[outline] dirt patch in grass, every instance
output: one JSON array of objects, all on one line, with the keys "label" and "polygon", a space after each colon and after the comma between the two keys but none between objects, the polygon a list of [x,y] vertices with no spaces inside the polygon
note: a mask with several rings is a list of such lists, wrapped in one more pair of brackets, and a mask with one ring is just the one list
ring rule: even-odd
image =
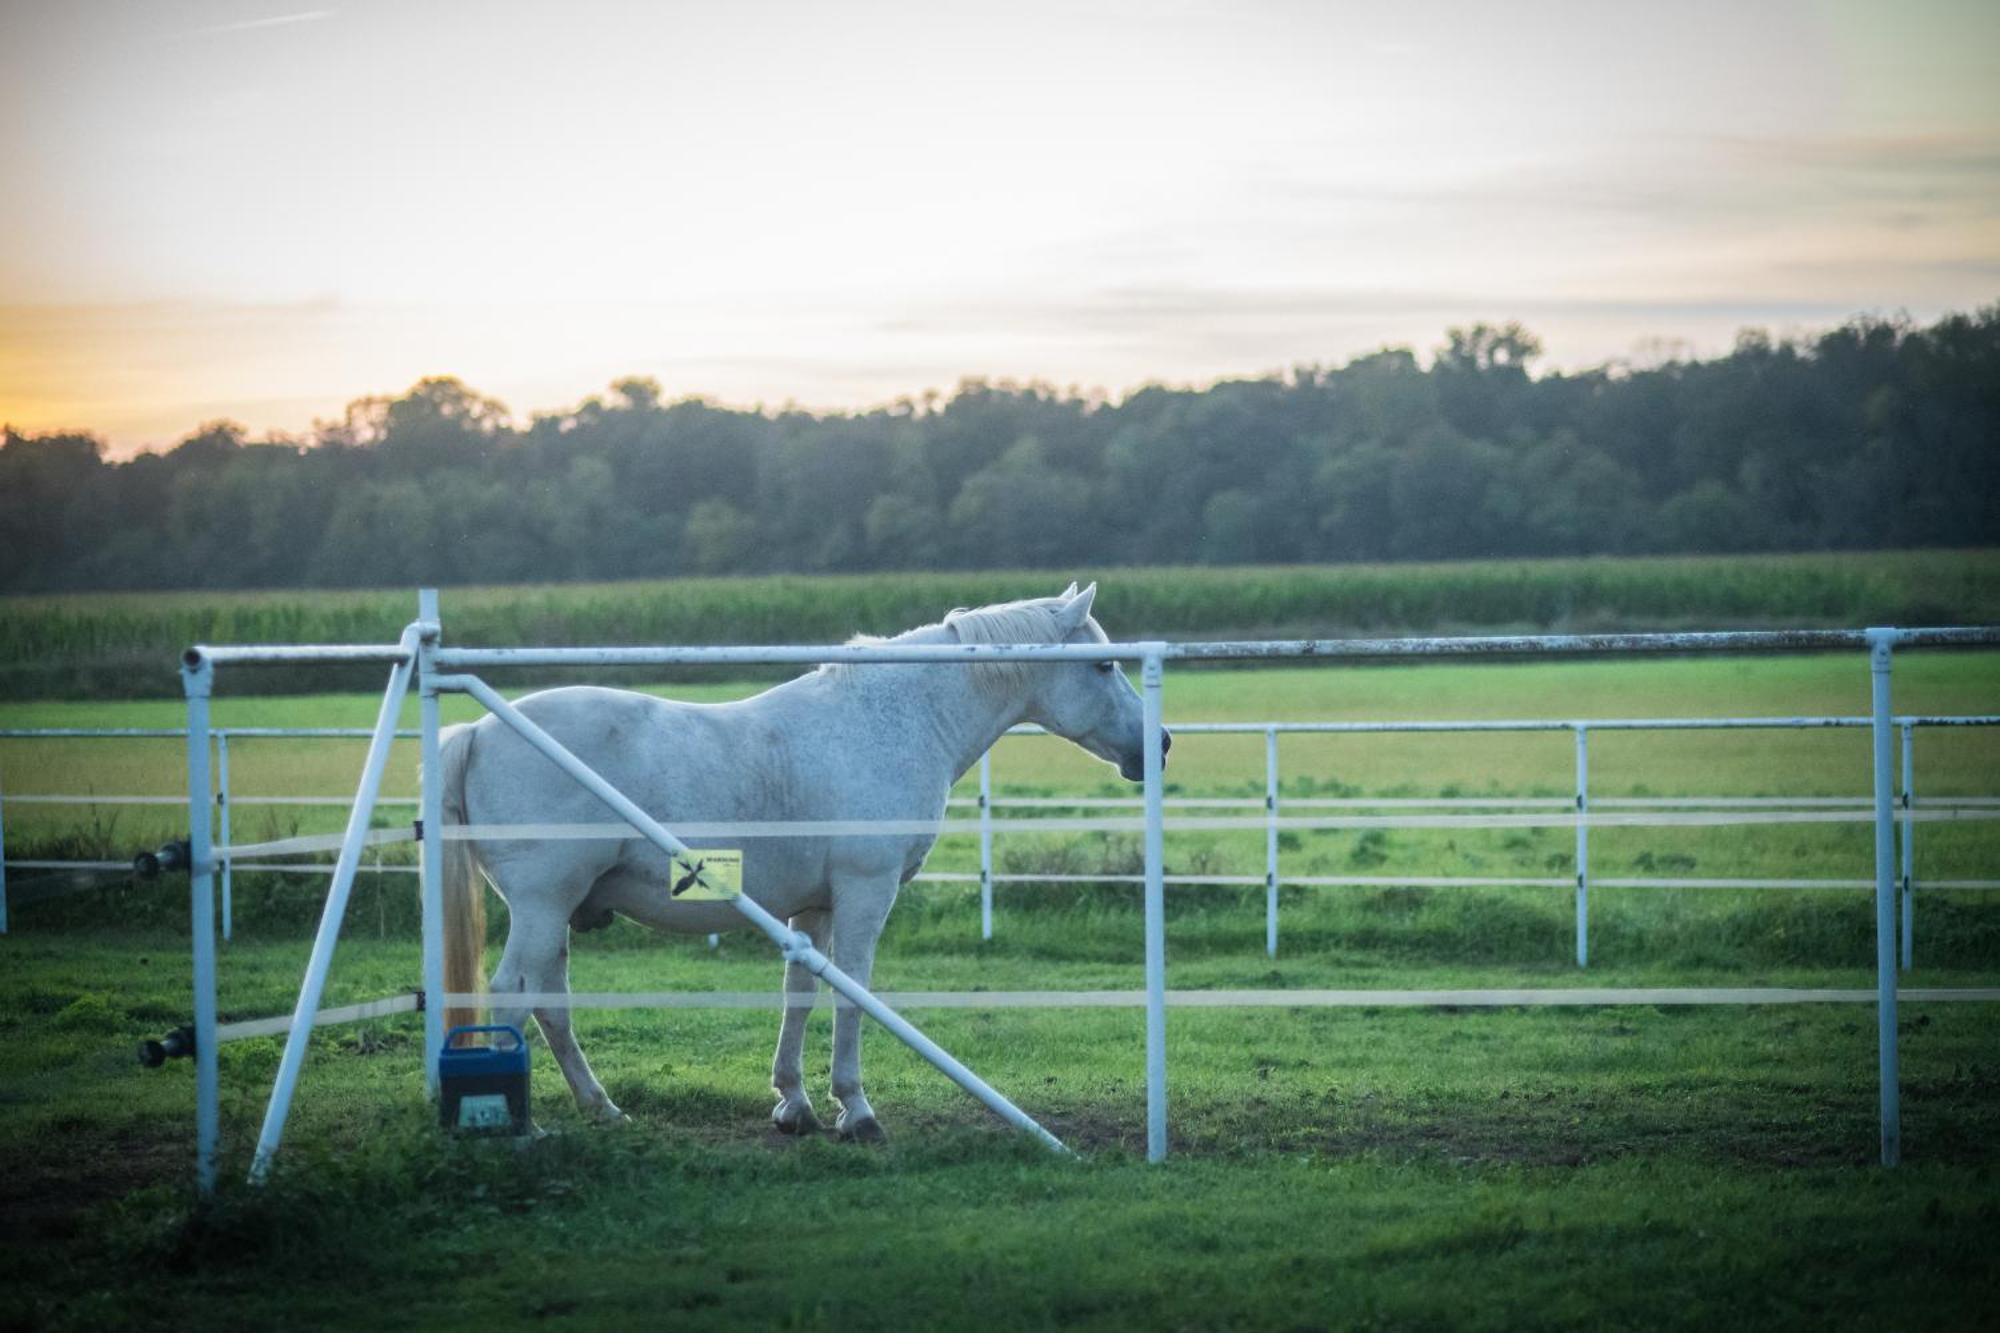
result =
[{"label": "dirt patch in grass", "polygon": [[96,1134],[78,1130],[68,1134],[59,1154],[20,1157],[0,1179],[0,1247],[10,1248],[38,1243],[65,1242],[77,1237],[87,1213],[97,1206],[127,1197],[138,1190],[189,1179],[190,1160],[185,1143],[141,1136]]}]

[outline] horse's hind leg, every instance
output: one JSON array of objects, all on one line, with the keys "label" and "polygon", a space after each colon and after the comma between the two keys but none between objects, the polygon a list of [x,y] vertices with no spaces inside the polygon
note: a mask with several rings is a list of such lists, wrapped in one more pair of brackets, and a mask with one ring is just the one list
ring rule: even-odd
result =
[{"label": "horse's hind leg", "polygon": [[[507,1004],[506,994],[536,993],[568,996],[568,913],[561,906],[525,903],[513,912],[507,945],[491,985],[495,1021],[524,1029],[530,1006]],[[552,1055],[564,1075],[581,1111],[587,1116],[613,1122],[624,1118],[595,1076],[574,1035],[568,1007],[536,1007],[532,1010]]]},{"label": "horse's hind leg", "polygon": [[[784,973],[784,1008],[779,1039],[773,1063],[772,1084],[778,1099],[771,1113],[772,1122],[781,1132],[798,1134],[822,1130],[803,1082],[803,1048],[812,997],[817,993],[818,980],[801,962],[787,961]],[[821,908],[796,913],[789,922],[792,928],[805,933],[817,949],[826,950],[828,913]]]},{"label": "horse's hind leg", "polygon": [[[835,963],[864,988],[870,984],[876,944],[899,886],[894,878],[835,881],[832,929]],[[887,1138],[862,1090],[860,1052],[862,1011],[840,998],[835,1009],[832,1091],[842,1107],[835,1126],[843,1139],[876,1143]]]}]

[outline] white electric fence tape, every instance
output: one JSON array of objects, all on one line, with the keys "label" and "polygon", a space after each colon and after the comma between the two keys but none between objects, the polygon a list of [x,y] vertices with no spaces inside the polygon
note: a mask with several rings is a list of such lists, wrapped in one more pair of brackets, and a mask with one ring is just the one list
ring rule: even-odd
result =
[{"label": "white electric fence tape", "polygon": [[[1878,997],[1873,989],[1819,988],[1578,988],[1430,990],[1168,990],[1167,1005],[1182,1008],[1443,1008],[1598,1007],[1828,1003],[1873,1003]],[[837,1002],[829,990],[813,995],[775,990],[749,992],[603,992],[488,994],[445,994],[441,1001],[452,1007],[488,1007],[503,999],[512,1005],[551,1010],[734,1009],[832,1008]],[[1143,1008],[1144,990],[1093,990],[1089,991],[919,991],[878,993],[880,998],[900,1009],[1016,1009]],[[406,994],[379,1000],[318,1010],[315,1028],[417,1011],[418,996]],[[2000,1002],[2000,988],[1905,988],[1898,998],[1913,1003]],[[293,1022],[291,1014],[218,1025],[219,1043],[289,1033]]]},{"label": "white electric fence tape", "polygon": [[[416,1011],[419,1007],[419,998],[414,992],[373,1001],[320,1009],[314,1016],[314,1027],[327,1026]],[[283,1035],[289,1032],[293,1025],[293,1015],[287,1014],[267,1018],[219,1024],[216,1030],[217,1041],[225,1043],[257,1037]]]},{"label": "white electric fence tape", "polygon": [[[1572,829],[1581,824],[1594,828],[1717,827],[1787,824],[1871,823],[1874,815],[1865,809],[1813,810],[1758,810],[1734,811],[1552,811],[1546,814],[1380,815],[1281,817],[1181,817],[1166,821],[1168,832],[1284,831],[1326,831],[1376,829]],[[672,830],[682,839],[977,835],[982,827],[978,820],[910,820],[848,821],[737,821],[676,823]],[[618,841],[638,839],[638,831],[623,822],[587,823],[447,825],[440,831],[443,839],[466,841],[564,840]],[[1135,817],[995,819],[987,826],[992,833],[1032,833],[1143,832],[1144,820]],[[215,859],[233,861],[338,849],[341,836],[328,833],[214,848]],[[1921,823],[2000,820],[2000,807],[1967,805],[1911,810],[1904,817]],[[371,829],[364,845],[380,846],[417,840],[413,828]]]},{"label": "white electric fence tape", "polygon": [[[1167,1005],[1186,1008],[1429,1007],[1459,1008],[1830,1003],[1873,1003],[1878,997],[1874,988],[1611,988],[1582,988],[1426,990],[1236,989],[1166,991]],[[776,990],[748,992],[588,992],[445,995],[444,1003],[454,1006],[525,1006],[532,1009],[777,1009],[831,1005],[834,997]],[[1146,1004],[1144,990],[1072,991],[930,991],[878,992],[880,998],[900,1009],[1139,1008]],[[1990,988],[1910,988],[1898,992],[1911,1002],[2000,1002],[2000,987]]]}]

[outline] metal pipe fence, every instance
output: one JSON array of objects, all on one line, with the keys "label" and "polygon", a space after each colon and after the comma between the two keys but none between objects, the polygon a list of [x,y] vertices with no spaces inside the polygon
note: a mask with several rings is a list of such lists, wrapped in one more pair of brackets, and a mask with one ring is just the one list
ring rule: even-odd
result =
[{"label": "metal pipe fence", "polygon": [[[1265,795],[1260,798],[1189,797],[1165,799],[1166,808],[1262,808],[1267,812],[1263,876],[1167,875],[1167,884],[1266,885],[1266,954],[1276,957],[1279,934],[1277,889],[1283,883],[1303,887],[1575,887],[1575,956],[1578,967],[1588,967],[1590,887],[1684,889],[1860,889],[1873,886],[1873,879],[1742,878],[1641,876],[1593,879],[1589,850],[1589,828],[1617,822],[1592,818],[1591,812],[1645,809],[1770,809],[1775,824],[1793,810],[1829,807],[1864,814],[1873,808],[1869,797],[1591,797],[1588,736],[1593,732],[1858,729],[1873,725],[1868,717],[1799,716],[1795,717],[1549,719],[1191,723],[1172,725],[1176,734],[1258,735],[1265,737]],[[1286,825],[1282,811],[1293,809],[1572,809],[1576,811],[1574,877],[1290,875],[1281,872],[1279,833]],[[1282,798],[1278,740],[1283,735],[1439,734],[1566,731],[1575,734],[1575,788],[1571,797]],[[1912,794],[1912,733],[1918,727],[1960,728],[2000,726],[2000,715],[1904,715],[1893,719],[1903,736],[1903,789],[1897,810],[1902,832],[1903,968],[1911,967],[1915,893],[1920,889],[2000,890],[2000,879],[1918,881],[1914,872],[1914,834],[1918,805]],[[1128,883],[1132,877],[1098,874],[1068,876],[993,873],[991,809],[1000,808],[1082,809],[1140,807],[1140,798],[994,797],[989,758],[981,760],[978,797],[953,799],[959,805],[975,801],[982,813],[980,873],[982,939],[994,937],[993,885],[1054,882],[1069,879]],[[1961,810],[2000,806],[2000,797],[1955,797],[1931,802],[1930,810]],[[1040,727],[1021,726],[1008,735],[1046,735]],[[940,874],[917,878],[962,878]],[[1170,830],[1186,826],[1169,820]]]},{"label": "metal pipe fence", "polygon": [[[239,796],[233,792],[230,775],[230,741],[248,739],[369,739],[374,733],[365,728],[242,726],[211,728],[215,835],[223,847],[232,844],[232,809],[237,806],[352,806],[351,796]],[[69,794],[65,793],[9,794],[5,789],[5,766],[0,764],[0,849],[4,849],[4,811],[8,805],[141,806],[185,806],[188,798],[178,795]],[[132,739],[188,740],[188,728],[92,727],[50,727],[46,728],[0,728],[0,740],[25,739],[127,740]],[[9,859],[0,850],[0,935],[9,931],[7,870],[106,872],[129,868],[129,862],[83,860]],[[223,941],[233,938],[233,861],[224,859],[220,867],[220,926]],[[258,871],[307,874],[328,874],[332,868],[313,863],[259,864]],[[416,801],[382,797],[377,805],[416,805]],[[394,739],[417,739],[419,731],[403,729],[394,732]],[[367,868],[375,872],[394,872],[404,868],[379,864]]]},{"label": "metal pipe fence", "polygon": [[[800,648],[580,649],[452,650],[441,646],[434,591],[420,598],[420,616],[396,646],[190,648],[181,661],[190,717],[187,738],[190,808],[205,812],[213,798],[209,766],[209,702],[216,665],[324,661],[383,663],[393,667],[322,922],[280,1069],[293,1071],[318,1012],[316,1000],[339,928],[338,910],[353,879],[397,706],[414,670],[426,702],[423,731],[426,756],[436,756],[437,692],[462,689],[611,806],[630,826],[669,854],[686,854],[685,844],[526,720],[471,671],[515,665],[693,664],[697,663],[1138,662],[1142,679],[1144,778],[1145,1013],[1148,1158],[1159,1161],[1167,1152],[1162,694],[1167,661],[1303,658],[1386,660],[1439,657],[1867,649],[1871,675],[1877,948],[1878,1063],[1882,1162],[1894,1166],[1901,1153],[1896,1042],[1895,800],[1892,764],[1891,664],[1896,647],[2000,645],[2000,628],[1770,632],[1199,644],[941,645],[874,644]],[[197,1074],[197,1180],[205,1191],[213,1184],[217,1127],[214,902],[215,855],[208,818],[196,817],[191,830]],[[791,958],[800,958],[915,1048],[1020,1126],[1048,1137],[1033,1122],[927,1043],[865,988],[842,986],[811,944],[739,894],[738,908]],[[436,1020],[442,1004],[437,862],[442,836],[425,839],[424,971],[427,1067],[438,1055]],[[262,1169],[282,1127],[281,1086],[275,1086],[257,1161]],[[437,813],[436,764],[427,769],[424,811]],[[1580,831],[1589,817],[1587,787],[1569,821]],[[1338,816],[1311,823],[1352,825],[1354,818]],[[990,823],[990,799],[981,805],[981,826]]]},{"label": "metal pipe fence", "polygon": [[[1589,890],[1594,886],[1623,889],[1859,890],[1872,886],[1870,878],[1817,879],[1638,876],[1594,879],[1589,854],[1591,810],[1770,809],[1777,823],[1789,811],[1827,806],[1864,813],[1873,809],[1870,797],[1591,797],[1588,736],[1593,732],[1858,729],[1871,726],[1871,718],[1851,716],[1780,717],[1198,722],[1170,724],[1181,735],[1261,735],[1265,741],[1263,797],[1163,797],[1166,810],[1260,808],[1266,813],[1262,875],[1167,874],[1165,884],[1183,887],[1262,884],[1265,888],[1266,953],[1278,955],[1280,887],[1323,888],[1413,887],[1444,888],[1575,886],[1575,960],[1580,968],[1589,962]],[[1289,810],[1575,809],[1574,877],[1505,876],[1287,875],[1280,866],[1280,834]],[[1289,735],[1475,734],[1566,732],[1575,735],[1575,789],[1572,797],[1281,797],[1280,738]],[[981,939],[995,937],[995,885],[1086,881],[1143,883],[1143,876],[995,872],[995,842],[995,810],[1144,809],[1143,797],[1012,797],[993,794],[991,752],[979,760],[977,795],[951,798],[950,805],[978,808],[979,873],[932,871],[917,875],[919,883],[977,882]],[[1916,893],[1920,890],[1997,890],[2000,879],[1917,880],[1913,837],[1920,812],[2000,806],[2000,797],[1950,797],[1919,803],[1914,796],[1914,730],[1921,728],[1959,729],[2000,726],[2000,714],[1897,716],[1891,722],[1901,732],[1902,782],[1895,813],[1900,830],[1901,968],[1913,966]],[[230,785],[230,741],[249,739],[367,739],[374,733],[362,727],[214,727],[215,817],[220,848],[220,926],[224,942],[233,936],[232,810],[238,806],[350,806],[346,796],[239,796]],[[0,728],[0,739],[186,739],[184,728]],[[0,813],[7,804],[182,805],[182,796],[7,794],[0,789]],[[7,869],[116,870],[123,863],[102,861],[0,860],[0,934],[6,930]],[[259,873],[329,874],[333,868],[320,862],[257,862]],[[379,862],[363,867],[371,873],[415,873],[415,866]],[[376,807],[415,807],[418,799],[377,796]],[[1047,735],[1039,726],[1011,727],[1009,736]],[[420,728],[394,730],[393,739],[421,739]]]}]

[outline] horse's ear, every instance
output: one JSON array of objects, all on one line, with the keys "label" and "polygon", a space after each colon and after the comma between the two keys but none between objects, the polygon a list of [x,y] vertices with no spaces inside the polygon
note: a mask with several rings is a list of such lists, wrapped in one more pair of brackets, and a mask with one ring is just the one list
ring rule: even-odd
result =
[{"label": "horse's ear", "polygon": [[1066,603],[1058,612],[1058,620],[1064,635],[1073,632],[1084,624],[1089,615],[1096,588],[1094,582],[1078,592],[1073,583]]},{"label": "horse's ear", "polygon": [[1060,595],[1065,599],[1074,598],[1078,592],[1078,585],[1076,581],[1072,580],[1065,591]]}]

